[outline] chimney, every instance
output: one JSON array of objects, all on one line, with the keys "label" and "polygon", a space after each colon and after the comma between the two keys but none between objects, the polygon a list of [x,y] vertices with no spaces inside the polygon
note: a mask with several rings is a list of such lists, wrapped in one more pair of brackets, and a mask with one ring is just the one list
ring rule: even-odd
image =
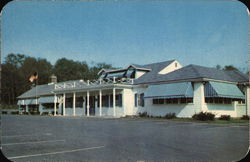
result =
[{"label": "chimney", "polygon": [[53,73],[49,78],[49,84],[52,84],[57,83],[57,78]]}]

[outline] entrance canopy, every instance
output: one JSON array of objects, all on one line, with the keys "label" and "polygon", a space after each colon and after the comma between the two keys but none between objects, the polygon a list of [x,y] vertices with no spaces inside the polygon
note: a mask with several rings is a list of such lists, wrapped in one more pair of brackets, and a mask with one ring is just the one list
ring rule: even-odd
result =
[{"label": "entrance canopy", "polygon": [[54,103],[54,96],[48,96],[44,97],[40,97],[39,102],[40,103]]},{"label": "entrance canopy", "polygon": [[28,99],[24,100],[25,105],[31,105],[38,104],[38,100],[36,103],[36,99]]},{"label": "entrance canopy", "polygon": [[244,95],[237,86],[238,85],[228,83],[214,82],[211,81],[205,85],[205,97],[215,97],[232,98],[237,98],[244,99],[245,97]]},{"label": "entrance canopy", "polygon": [[185,97],[186,98],[193,97],[193,89],[191,83],[192,82],[182,82],[180,83],[163,84],[157,85],[149,85],[149,86],[145,93],[145,97],[143,98],[181,98]]}]

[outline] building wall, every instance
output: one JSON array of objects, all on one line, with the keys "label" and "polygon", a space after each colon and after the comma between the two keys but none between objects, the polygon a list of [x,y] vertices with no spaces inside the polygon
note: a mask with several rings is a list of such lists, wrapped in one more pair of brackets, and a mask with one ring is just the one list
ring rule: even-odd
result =
[{"label": "building wall", "polygon": [[193,103],[181,104],[164,104],[154,105],[152,101],[152,99],[147,99],[146,98],[145,103],[147,106],[143,108],[139,108],[138,111],[139,112],[146,112],[151,116],[162,116],[162,117],[169,113],[175,113],[177,117],[192,117],[193,114],[195,114],[195,107]]},{"label": "building wall", "polygon": [[[112,108],[102,107],[102,116],[113,116],[114,112],[113,113],[114,109]],[[123,113],[123,107],[116,107],[116,117],[119,117],[124,116]],[[95,116],[100,116],[100,113],[99,115],[100,108],[96,108],[95,111]]]},{"label": "building wall", "polygon": [[[183,66],[177,61],[175,61],[160,71],[159,74],[166,74],[173,71],[181,68]],[[175,67],[175,64],[177,64],[177,67]]]},{"label": "building wall", "polygon": [[249,85],[246,89],[246,94],[245,92],[246,96],[246,102],[247,106],[246,104],[247,108],[247,115],[249,115],[250,117],[250,87]]}]

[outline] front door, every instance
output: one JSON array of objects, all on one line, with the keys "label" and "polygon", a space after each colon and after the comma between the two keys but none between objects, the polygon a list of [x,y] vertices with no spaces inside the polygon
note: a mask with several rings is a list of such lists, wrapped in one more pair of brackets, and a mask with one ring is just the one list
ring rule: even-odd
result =
[{"label": "front door", "polygon": [[[95,96],[89,96],[89,108],[90,106],[89,110],[89,114],[91,115],[95,115]],[[85,113],[87,116],[87,98],[86,96],[85,109]]]}]

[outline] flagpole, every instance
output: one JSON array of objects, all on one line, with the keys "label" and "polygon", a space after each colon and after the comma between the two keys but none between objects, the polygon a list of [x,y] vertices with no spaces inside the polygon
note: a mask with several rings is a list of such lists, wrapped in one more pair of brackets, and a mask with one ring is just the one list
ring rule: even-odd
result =
[{"label": "flagpole", "polygon": [[36,90],[35,88],[36,94],[36,106],[38,104],[37,95],[37,90],[38,78],[38,71],[37,73],[36,84],[36,88],[35,86]]}]

